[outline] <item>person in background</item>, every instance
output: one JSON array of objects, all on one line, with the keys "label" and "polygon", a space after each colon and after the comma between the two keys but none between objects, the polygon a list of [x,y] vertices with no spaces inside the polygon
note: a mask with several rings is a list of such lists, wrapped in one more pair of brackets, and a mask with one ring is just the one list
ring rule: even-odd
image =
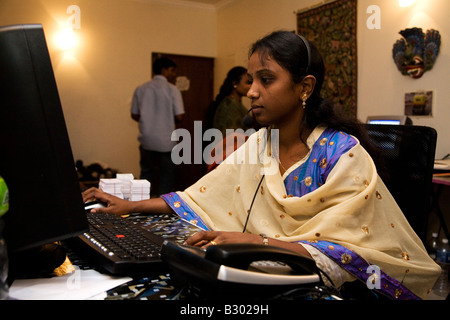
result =
[{"label": "person in background", "polygon": [[247,69],[241,66],[237,66],[229,70],[218,94],[208,110],[207,119],[207,124],[208,128],[212,127],[218,129],[222,132],[224,138],[226,135],[226,129],[240,129],[247,130],[248,128],[244,123],[244,118],[247,114],[248,110],[242,103],[242,97],[246,96],[250,86],[248,82],[247,73]]},{"label": "person in background", "polygon": [[134,212],[147,213],[174,213],[204,229],[185,240],[187,245],[201,247],[231,243],[253,243],[289,249],[312,259],[325,275],[324,283],[338,289],[349,299],[422,299],[426,297],[440,273],[440,268],[428,255],[424,246],[409,224],[380,177],[372,155],[373,150],[363,126],[355,119],[335,113],[334,105],[320,95],[325,73],[322,57],[313,43],[289,31],[276,31],[255,42],[249,53],[248,74],[251,85],[247,95],[251,100],[253,115],[264,127],[255,133],[225,161],[184,191],[174,192],[146,201],[131,202],[108,195],[95,188],[86,191],[83,195],[85,201],[94,197],[107,203],[107,208],[97,209],[100,213],[123,214]]},{"label": "person in background", "polygon": [[171,159],[171,154],[172,148],[176,145],[176,141],[171,140],[172,134],[176,127],[176,123],[181,121],[184,114],[184,106],[181,93],[177,87],[173,84],[176,78],[176,64],[168,58],[163,57],[155,60],[153,64],[153,71],[155,75],[152,80],[143,84],[136,89],[133,96],[131,110],[131,118],[139,123],[139,131],[138,140],[140,143],[140,165],[141,169],[140,178],[149,180],[152,183],[158,172],[158,187],[157,194],[160,195],[173,191],[175,171],[175,166]]},{"label": "person in background", "polygon": [[211,153],[211,159],[207,160],[206,172],[211,171],[229,155],[244,143],[249,136],[244,132],[253,127],[253,120],[248,110],[242,103],[242,97],[246,96],[250,86],[248,82],[247,69],[241,66],[236,66],[229,70],[217,96],[208,109],[206,116],[206,129],[214,128],[220,130],[223,140],[217,142]]}]

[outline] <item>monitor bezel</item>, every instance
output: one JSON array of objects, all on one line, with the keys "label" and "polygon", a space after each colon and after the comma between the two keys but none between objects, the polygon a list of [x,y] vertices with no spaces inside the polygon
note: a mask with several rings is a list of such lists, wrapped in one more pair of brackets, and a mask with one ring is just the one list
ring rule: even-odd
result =
[{"label": "monitor bezel", "polygon": [[76,171],[74,159],[51,61],[43,28],[41,24],[26,24],[0,27],[0,67],[2,71],[0,78],[0,148],[3,152],[0,158],[0,173],[9,187],[9,210],[2,218],[4,222],[3,235],[7,245],[9,254],[35,248],[46,244],[78,236],[89,229]]}]

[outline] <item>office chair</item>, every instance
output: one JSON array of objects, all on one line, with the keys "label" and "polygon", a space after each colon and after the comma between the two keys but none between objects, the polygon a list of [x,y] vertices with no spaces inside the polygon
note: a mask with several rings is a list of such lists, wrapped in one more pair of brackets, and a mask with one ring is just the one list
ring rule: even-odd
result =
[{"label": "office chair", "polygon": [[378,150],[381,162],[377,167],[380,175],[411,226],[424,244],[426,242],[428,221],[428,215],[431,210],[431,202],[433,189],[432,182],[437,136],[436,130],[430,127],[423,126],[363,124],[367,130],[369,138]]}]

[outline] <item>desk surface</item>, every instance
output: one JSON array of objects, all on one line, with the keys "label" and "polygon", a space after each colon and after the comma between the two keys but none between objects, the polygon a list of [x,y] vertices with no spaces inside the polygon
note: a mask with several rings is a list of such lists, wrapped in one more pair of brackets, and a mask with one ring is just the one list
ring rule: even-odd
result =
[{"label": "desk surface", "polygon": [[438,184],[446,185],[450,185],[450,176],[448,175],[441,175],[443,176],[438,175],[434,175],[432,181],[433,183]]}]

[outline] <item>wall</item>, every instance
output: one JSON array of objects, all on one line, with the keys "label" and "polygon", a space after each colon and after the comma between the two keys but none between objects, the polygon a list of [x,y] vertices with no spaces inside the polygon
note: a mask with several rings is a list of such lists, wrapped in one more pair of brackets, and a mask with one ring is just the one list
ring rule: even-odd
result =
[{"label": "wall", "polygon": [[[130,0],[0,0],[0,25],[27,23],[42,23],[45,31],[75,159],[81,159],[87,164],[98,161],[117,169],[139,176],[139,160],[137,136],[138,132],[137,123],[130,119],[130,106],[132,94],[136,86],[150,79],[151,71],[151,52],[163,52],[177,54],[212,57],[216,56],[216,15],[214,10],[176,5],[165,5],[158,1]],[[81,30],[74,30],[79,36],[80,42],[75,50],[68,54],[59,50],[55,42],[55,37],[64,23],[70,15],[66,13],[67,7],[74,4],[81,8]]]},{"label": "wall", "polygon": [[282,29],[295,31],[296,27],[296,20],[294,12],[303,6],[308,4],[317,3],[317,0],[302,0],[304,1],[284,0],[280,1],[274,0],[243,0],[234,2],[218,11],[217,53],[216,74],[216,83],[218,87],[223,81],[228,70],[235,65],[247,66],[248,52],[250,45],[259,38],[274,30]]},{"label": "wall", "polygon": [[[434,127],[438,133],[438,141],[436,157],[440,158],[450,153],[450,129],[449,125],[450,115],[450,92],[447,87],[450,80],[450,61],[449,40],[450,22],[447,15],[450,10],[450,2],[446,0],[417,0],[415,4],[407,8],[400,8],[397,1],[380,1],[360,0],[359,16],[358,53],[359,72],[358,91],[358,117],[365,120],[368,115],[385,114],[403,114],[405,92],[413,92],[419,90],[434,90],[434,108],[432,117],[412,117],[414,124]],[[429,29],[434,29],[439,31],[441,35],[441,49],[433,69],[427,72],[419,79],[413,79],[402,75],[395,67],[392,57],[392,47],[396,40],[402,38],[398,31],[412,27],[421,27],[424,32]],[[381,30],[370,30],[366,28],[365,9],[371,4],[378,4],[381,10]]]}]

